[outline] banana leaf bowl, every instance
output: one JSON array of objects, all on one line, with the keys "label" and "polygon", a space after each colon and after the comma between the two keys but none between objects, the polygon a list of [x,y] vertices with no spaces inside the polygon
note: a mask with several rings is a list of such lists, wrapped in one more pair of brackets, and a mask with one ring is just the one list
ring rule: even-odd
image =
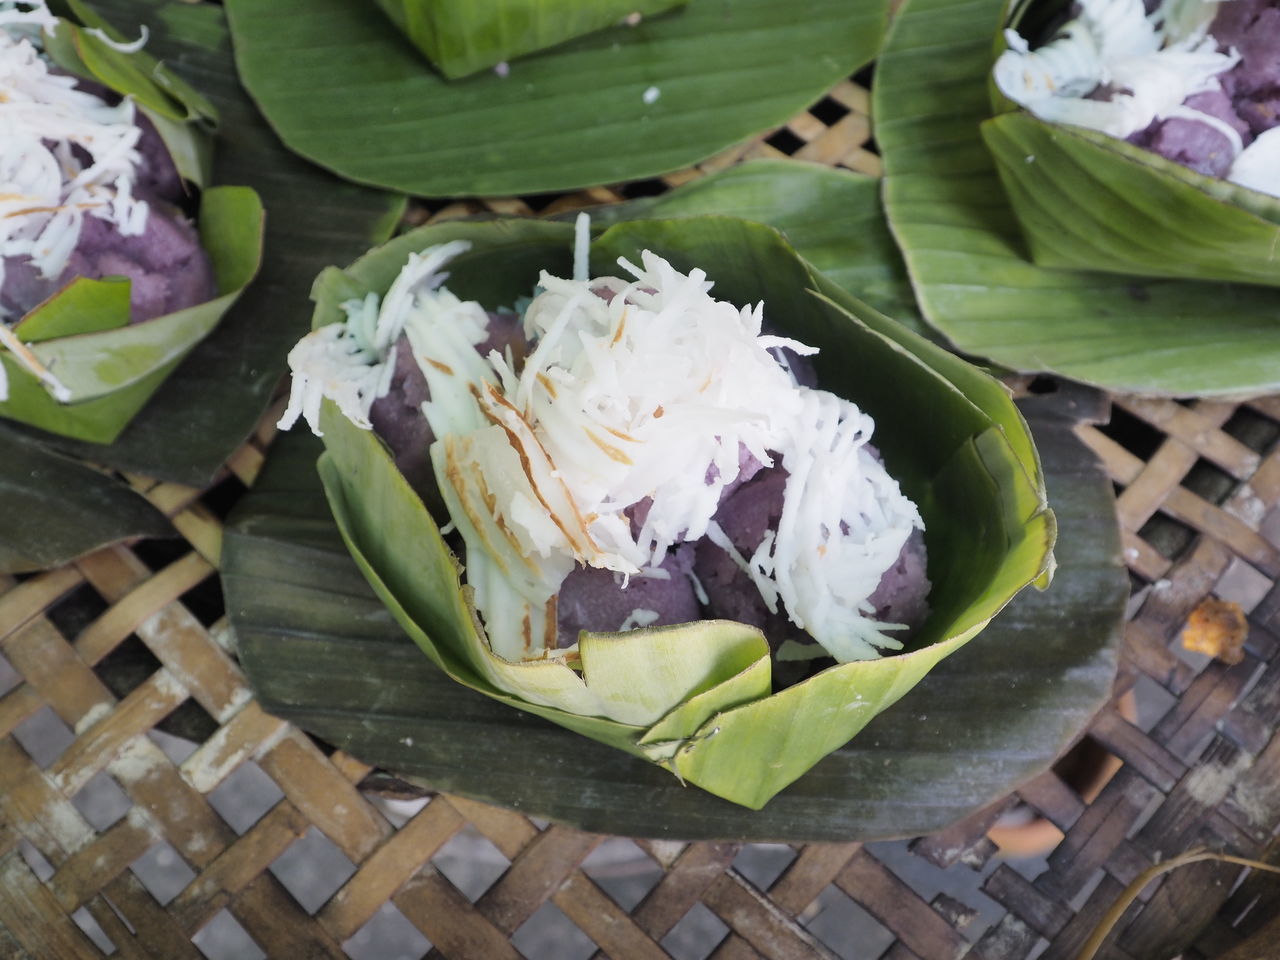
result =
[{"label": "banana leaf bowl", "polygon": [[[195,307],[195,312],[124,328],[75,333],[46,326],[46,340],[31,344],[32,351],[65,351],[91,378],[112,375],[126,380],[156,363],[156,369],[118,390],[65,406],[33,387],[5,360],[11,381],[59,433],[0,416],[0,492],[7,506],[0,524],[0,571],[40,571],[105,545],[138,536],[172,536],[164,504],[154,505],[121,472],[202,488],[213,481],[227,459],[255,427],[278,384],[289,346],[305,331],[307,319],[292,308],[304,300],[316,273],[328,263],[344,262],[388,238],[404,207],[403,197],[348,184],[294,157],[277,142],[237,82],[222,6],[166,0],[100,0],[91,7],[54,4],[55,12],[77,24],[100,23],[93,11],[119,29],[107,35],[136,41],[147,27],[147,41],[140,54],[124,55],[85,31],[56,31],[73,73],[80,60],[102,71],[104,86],[137,90],[138,104],[167,138],[176,161],[192,182],[243,184],[259,196],[266,214],[251,211],[252,197],[240,188],[211,187],[203,193],[223,196],[201,228],[216,233],[226,285],[218,300],[231,297],[237,266],[248,273],[262,244],[259,274],[206,337],[199,334],[217,304]],[[50,320],[68,311],[77,295],[128,305],[123,284],[102,283],[67,292],[46,307]],[[119,337],[130,348],[112,359],[113,369],[94,370],[92,347]],[[216,130],[198,117],[218,117]]]},{"label": "banana leaf bowl", "polygon": [[[153,124],[184,181],[200,190],[197,224],[200,242],[211,262],[216,287],[213,299],[131,325],[129,321],[130,282],[127,278],[75,279],[20,318],[12,328],[16,343],[0,354],[9,386],[7,399],[0,403],[0,416],[64,436],[106,445],[115,439],[177,364],[214,328],[257,273],[262,258],[263,206],[254,190],[245,186],[212,186],[210,133],[218,115],[212,104],[143,49],[129,52],[118,44],[125,38],[80,0],[70,0],[56,29],[43,35],[43,47],[51,62],[66,72],[133,99],[138,108]],[[57,396],[47,383],[50,373],[58,382]]]},{"label": "banana leaf bowl", "polygon": [[[722,620],[581,637],[582,675],[561,662],[510,663],[489,651],[462,582],[460,565],[441,537],[438,523],[396,468],[388,448],[372,433],[353,426],[326,400],[321,415],[326,450],[318,467],[334,517],[356,565],[399,624],[441,671],[467,687],[660,766],[686,782],[749,808],[758,808],[910,690],[935,664],[970,640],[1025,585],[1050,578],[1055,527],[1035,446],[1007,391],[991,378],[858,301],[814,271],[770,228],[725,216],[619,223],[598,234],[591,246],[592,274],[606,273],[617,258],[651,249],[684,271],[699,265],[716,281],[716,296],[739,304],[762,300],[778,331],[816,346],[819,385],[852,399],[877,420],[876,441],[890,471],[919,506],[927,527],[931,614],[905,651],[881,659],[836,665],[775,694],[767,643],[758,630]],[[473,248],[450,263],[450,290],[494,310],[533,290],[540,268],[567,275],[573,234],[568,224],[528,221],[437,224],[406,234],[342,270],[330,268],[316,281],[315,329],[342,319],[340,303],[386,290],[409,254],[448,240],[467,239]],[[605,706],[597,714],[582,712],[583,689]],[[229,581],[230,610],[242,607]],[[626,700],[626,712],[609,708]]]},{"label": "banana leaf bowl", "polygon": [[1280,389],[1280,293],[1275,288],[1274,247],[1279,209],[1275,200],[1225,181],[1213,181],[1127,143],[1077,128],[1043,122],[1002,99],[991,76],[1009,23],[1020,23],[1007,0],[906,0],[890,28],[878,60],[872,107],[885,170],[883,197],[886,214],[926,321],[963,352],[1024,373],[1046,371],[1118,392],[1171,396],[1249,397]]},{"label": "banana leaf bowl", "polygon": [[[1280,271],[1276,264],[1276,238],[1280,225],[1280,198],[1195,170],[1127,140],[1087,128],[1042,120],[992,88],[992,116],[981,124],[982,136],[994,160],[1034,262],[1050,268],[1111,272],[1146,277],[1164,277],[1280,286]],[[1011,4],[1005,15],[1005,28],[1023,27],[1033,14],[1039,23],[1067,4]],[[1006,30],[996,34],[992,57],[997,60],[1009,47]]]}]

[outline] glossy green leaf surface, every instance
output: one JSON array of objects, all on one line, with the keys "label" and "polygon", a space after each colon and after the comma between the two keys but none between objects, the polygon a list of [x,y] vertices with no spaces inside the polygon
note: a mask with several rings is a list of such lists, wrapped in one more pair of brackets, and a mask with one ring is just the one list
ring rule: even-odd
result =
[{"label": "glossy green leaf surface", "polygon": [[[592,274],[612,273],[620,256],[636,261],[644,249],[659,251],[679,270],[705,268],[720,297],[736,303],[766,302],[766,322],[819,348],[818,382],[853,400],[877,420],[877,442],[891,471],[922,509],[930,554],[931,614],[905,652],[880,660],[836,665],[776,695],[748,697],[743,679],[768,652],[759,632],[730,624],[696,624],[629,633],[625,638],[583,639],[580,674],[559,661],[509,663],[490,652],[465,601],[457,566],[430,516],[377,437],[350,424],[327,405],[322,422],[327,450],[320,471],[339,530],[367,580],[409,635],[454,679],[605,743],[645,755],[713,794],[756,809],[911,689],[937,661],[975,635],[1019,590],[1043,573],[1054,538],[1053,515],[1045,507],[1039,463],[1024,425],[1005,392],[974,369],[967,375],[990,386],[968,395],[954,358],[845,294],[845,304],[820,296],[818,279],[775,230],[730,217],[625,222],[608,228],[592,245]],[[530,223],[467,224],[474,247],[451,265],[450,287],[461,296],[477,280],[514,274],[508,252],[519,246],[567,251],[572,231],[568,224]],[[458,225],[422,228],[363,258],[343,276],[331,270],[318,285],[317,326],[338,319],[340,301],[367,290],[384,291],[410,249],[420,250],[457,235]],[[927,442],[915,428],[917,407],[929,409],[931,429]],[[530,260],[521,278],[530,290],[536,273]],[[702,695],[715,702],[706,712],[692,705]],[[647,675],[637,674],[636,657],[648,658]]]},{"label": "glossy green leaf surface", "polygon": [[494,0],[483,3],[460,0],[376,0],[386,13],[447,78],[457,78],[607,27],[621,27],[623,19],[633,14],[650,15],[684,4],[685,0]]},{"label": "glossy green leaf surface", "polygon": [[[1280,291],[1257,286],[1050,269],[1032,262],[1014,211],[979,126],[992,115],[988,78],[1004,16],[1003,0],[908,0],[892,26],[878,62],[873,104],[885,170],[884,202],[890,226],[900,245],[924,317],[961,350],[1018,370],[1054,372],[1114,390],[1155,394],[1250,395],[1280,387]],[[1089,206],[1078,181],[1059,183],[1077,206]]]},{"label": "glossy green leaf surface", "polygon": [[38,308],[31,311],[13,326],[18,339],[29,344],[80,334],[114,329],[126,326],[130,320],[129,281],[121,277],[97,280],[80,276],[57,292]]},{"label": "glossy green leaf surface", "polygon": [[[137,37],[142,22],[151,28],[147,49],[214,102],[224,123],[217,139],[216,183],[248,184],[257,191],[267,210],[265,256],[259,276],[212,333],[197,345],[167,381],[162,368],[152,381],[74,407],[77,420],[98,432],[136,412],[123,434],[112,444],[82,443],[6,423],[0,424],[0,442],[7,447],[32,440],[76,458],[191,485],[203,485],[252,430],[279,380],[287,350],[308,327],[307,294],[317,272],[328,263],[346,261],[388,236],[404,206],[401,198],[349,185],[297,159],[279,144],[238,85],[222,10],[214,5],[141,0],[105,0],[94,5],[127,37]],[[20,511],[6,511],[0,522],[0,540],[23,556],[39,556],[44,564],[58,564],[104,543],[155,532],[155,526],[128,509],[103,510],[96,527],[69,512],[44,511],[39,541],[32,541]],[[42,483],[49,484],[49,471],[68,470],[68,481],[59,490],[81,489],[82,494],[108,504],[120,485],[102,472],[80,468],[65,457],[50,455]],[[32,483],[33,473],[15,459],[0,458],[0,483],[15,492]],[[50,416],[64,415],[68,408],[50,402]]]},{"label": "glossy green leaf surface", "polygon": [[984,122],[982,130],[1035,261],[1046,267],[1280,286],[1280,266],[1275,259],[1280,230],[1280,200],[1255,193],[1257,213],[1230,202],[1232,194],[1246,194],[1244,188],[1199,174],[1126,142],[1089,131],[1053,126],[1022,112],[1004,114]]},{"label": "glossy green leaf surface", "polygon": [[612,224],[622,220],[722,214],[767,224],[781,231],[797,251],[826,277],[871,306],[920,333],[932,332],[921,321],[902,259],[885,219],[880,199],[880,178],[797,160],[752,160],[691,182],[658,196],[591,210],[594,224]]},{"label": "glossy green leaf surface", "polygon": [[242,81],[284,142],[299,154],[352,180],[426,196],[522,194],[642,178],[684,167],[784,121],[875,55],[888,17],[885,0],[814,0],[799,11],[774,0],[695,0],[681,11],[645,20],[635,28],[597,33],[514,63],[506,78],[490,72],[451,82],[434,73],[390,21],[349,0],[231,0],[227,4]]},{"label": "glossy green leaf surface", "polygon": [[365,760],[417,782],[595,831],[682,839],[843,840],[915,835],[934,831],[994,801],[1048,766],[1110,695],[1126,587],[1109,480],[1060,414],[1072,406],[1054,395],[1023,404],[1044,461],[1051,501],[1062,525],[1056,577],[1047,592],[1024,591],[963,649],[941,661],[913,691],[756,812],[679,783],[658,767],[494,700],[451,680],[425,658],[361,578],[334,525],[313,465],[324,447],[310,435],[285,435],[274,445],[262,476],[232,517],[224,551],[223,577],[242,660],[264,707]]}]

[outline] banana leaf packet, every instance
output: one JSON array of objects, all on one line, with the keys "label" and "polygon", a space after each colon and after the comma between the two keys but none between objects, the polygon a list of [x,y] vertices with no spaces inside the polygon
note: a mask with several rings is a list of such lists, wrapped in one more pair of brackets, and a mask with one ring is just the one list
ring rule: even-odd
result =
[{"label": "banana leaf packet", "polygon": [[621,23],[636,23],[640,17],[656,14],[684,5],[688,0],[492,0],[480,3],[468,0],[375,0],[380,8],[447,79],[456,79]]},{"label": "banana leaf packet", "polygon": [[[852,401],[876,420],[875,440],[885,465],[924,516],[931,583],[928,617],[901,653],[837,664],[776,692],[769,643],[759,629],[724,620],[579,635],[578,659],[509,660],[493,653],[459,562],[443,538],[440,523],[395,464],[393,453],[375,432],[354,425],[329,398],[318,410],[326,451],[317,464],[333,514],[353,558],[383,603],[438,668],[474,690],[663,767],[683,781],[755,810],[910,690],[939,661],[972,638],[1028,583],[1048,584],[1056,529],[1033,441],[1007,390],[984,373],[860,302],[816,272],[771,228],[727,217],[621,223],[601,232],[590,245],[591,276],[613,273],[619,256],[639,262],[643,251],[653,251],[680,271],[705,270],[718,298],[736,305],[762,302],[775,332],[819,348],[814,363],[819,387]],[[316,280],[313,331],[347,321],[350,304],[387,294],[409,255],[463,239],[471,248],[449,263],[448,290],[491,311],[510,306],[533,290],[541,270],[567,277],[575,231],[569,224],[526,221],[436,224],[407,233],[342,270],[331,267]],[[606,705],[601,716],[573,710],[586,696]]]},{"label": "banana leaf packet", "polygon": [[1035,263],[1045,267],[1185,279],[1280,285],[1280,273],[1275,266],[1275,238],[1280,222],[1280,184],[1274,175],[1280,153],[1280,135],[1265,129],[1275,111],[1246,88],[1274,57],[1261,47],[1276,40],[1273,26],[1259,21],[1237,50],[1244,26],[1231,21],[1253,17],[1266,2],[1220,3],[1197,0],[1165,0],[1148,15],[1141,0],[1092,0],[1084,5],[1012,3],[1003,18],[1006,28],[995,40],[996,66],[990,88],[994,115],[980,127]]},{"label": "banana leaf packet", "polygon": [[[57,72],[79,78],[83,89],[132,99],[140,127],[147,122],[167,152],[184,190],[200,189],[195,229],[211,275],[204,280],[212,297],[155,316],[152,310],[140,318],[131,309],[131,281],[127,276],[76,277],[9,322],[0,356],[7,382],[7,396],[0,403],[0,415],[56,434],[97,443],[111,443],[186,354],[211,331],[257,273],[262,253],[263,207],[255,191],[243,186],[208,186],[216,111],[205,98],[145,52],[145,37],[124,38],[80,0],[68,0],[47,10],[58,17],[56,27],[29,32],[46,60]],[[42,5],[9,5],[8,10],[22,14]]]}]

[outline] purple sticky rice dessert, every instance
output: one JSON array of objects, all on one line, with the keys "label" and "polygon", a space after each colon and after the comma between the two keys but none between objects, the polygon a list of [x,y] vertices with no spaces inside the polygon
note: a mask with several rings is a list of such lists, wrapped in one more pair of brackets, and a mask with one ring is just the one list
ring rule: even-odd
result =
[{"label": "purple sticky rice dessert", "polygon": [[[1225,123],[1239,134],[1242,146],[1247,148],[1256,136],[1280,124],[1280,9],[1277,0],[1231,0],[1221,3],[1209,30],[1221,53],[1234,51],[1240,58],[1234,67],[1217,77],[1222,89],[1196,94],[1184,101],[1184,106]],[[1181,116],[1157,121],[1128,139],[1173,161],[1210,176],[1226,177],[1237,152],[1225,133],[1210,124]]]},{"label": "purple sticky rice dessert", "polygon": [[[47,278],[27,256],[4,257],[3,282],[0,286],[0,314],[18,319],[77,278],[121,277],[130,281],[130,322],[138,323],[208,301],[217,293],[212,267],[196,230],[179,207],[188,196],[175,164],[154,124],[139,110],[134,114],[134,124],[139,130],[133,195],[148,205],[146,222],[139,234],[125,235],[117,224],[90,211],[84,215],[77,240],[60,274]],[[75,87],[113,106],[122,98],[99,84],[82,80]],[[92,163],[92,157],[78,146],[71,149],[83,167]]]},{"label": "purple sticky rice dessert", "polygon": [[667,577],[648,575],[632,576],[624,589],[622,576],[607,570],[579,566],[564,580],[557,598],[558,646],[564,648],[578,642],[578,631],[609,632],[639,626],[663,626],[699,620],[703,615],[688,573],[693,561],[692,544],[684,544],[671,553],[658,567]]},{"label": "purple sticky rice dessert", "polygon": [[[777,648],[790,639],[813,643],[798,658],[783,649],[779,659],[868,660],[904,646],[898,629],[925,616],[923,540],[910,534],[924,526],[918,511],[867,445],[875,423],[849,400],[796,382],[812,378],[811,347],[762,331],[762,305],[741,307],[709,297],[710,283],[696,270],[686,275],[647,250],[640,266],[619,260],[637,281],[540,278],[540,291],[525,311],[518,336],[513,317],[495,317],[444,288],[442,267],[469,247],[457,240],[412,255],[384,297],[373,293],[341,304],[347,320],[319,325],[289,352],[293,382],[281,429],[303,418],[319,433],[325,397],[356,426],[379,432],[404,476],[422,492],[430,474],[441,502],[492,654],[509,661],[572,658],[580,631],[611,632],[713,619],[738,621],[764,630]],[[691,567],[708,562],[707,540],[725,544],[730,535],[753,557],[749,577],[708,571],[706,591]],[[747,543],[738,521],[756,529]],[[797,354],[783,364],[772,350]],[[774,675],[783,684],[794,663]]]},{"label": "purple sticky rice dessert", "polygon": [[[694,571],[707,596],[707,615],[737,621],[760,627],[775,649],[787,638],[804,642],[806,635],[790,621],[783,609],[773,613],[751,579],[725,550],[705,538],[697,544]],[[787,473],[779,467],[763,471],[722,502],[715,519],[743,557],[750,557],[769,531],[777,530],[782,513]],[[904,624],[910,629],[918,627],[928,615],[927,597],[930,587],[926,572],[926,556],[922,532],[915,530],[908,538],[895,564],[883,575],[877,588],[868,600],[878,621]],[[899,631],[896,638],[901,639],[905,632]]]},{"label": "purple sticky rice dessert", "polygon": [[1001,92],[1043,120],[1087,128],[1120,138],[1205,175],[1232,181],[1263,192],[1280,195],[1280,175],[1276,175],[1279,136],[1265,136],[1280,125],[1280,0],[1206,0],[1200,4],[1175,0],[1143,4],[1142,0],[1089,0],[1070,6],[1072,19],[1059,27],[1053,39],[1033,51],[1025,39],[1008,30],[1009,47],[996,62],[993,76]]},{"label": "purple sticky rice dessert", "polygon": [[[431,397],[424,373],[415,357],[407,335],[401,334],[395,345],[395,365],[387,393],[373,402],[369,416],[374,430],[391,448],[398,468],[418,494],[434,504],[436,482],[428,451],[435,437],[426,418],[422,413],[422,404]],[[508,312],[488,313],[488,338],[475,348],[483,356],[494,350],[503,355],[509,347],[514,356],[523,356],[527,348],[516,313]]]}]

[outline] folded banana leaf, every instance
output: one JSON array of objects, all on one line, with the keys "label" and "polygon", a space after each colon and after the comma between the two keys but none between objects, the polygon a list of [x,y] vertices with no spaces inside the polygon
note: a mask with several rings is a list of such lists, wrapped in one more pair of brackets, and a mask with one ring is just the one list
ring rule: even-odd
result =
[{"label": "folded banana leaf", "polygon": [[888,18],[887,0],[811,0],[801,12],[773,0],[696,0],[679,12],[643,20],[637,27],[591,34],[511,65],[508,77],[487,72],[456,81],[444,80],[371,4],[350,0],[229,0],[226,5],[242,82],[286,145],[311,161],[354,181],[423,196],[519,195],[640,179],[685,167],[787,120],[875,56]]},{"label": "folded banana leaf", "polygon": [[[170,111],[220,117],[212,181],[248,185],[261,196],[267,211],[266,246],[260,275],[208,337],[198,343],[119,437],[108,446],[26,428],[13,421],[0,422],[0,444],[23,455],[0,458],[0,483],[8,503],[29,504],[42,520],[31,524],[26,508],[7,509],[0,519],[0,570],[31,570],[56,565],[102,545],[141,535],[164,535],[172,529],[163,515],[109,471],[82,465],[78,460],[194,486],[207,484],[231,452],[250,434],[277,385],[288,348],[306,329],[307,317],[293,309],[304,300],[316,273],[327,263],[344,262],[389,236],[405,204],[402,197],[353,186],[297,159],[277,142],[238,84],[222,9],[217,5],[144,0],[101,0],[93,7],[121,31],[114,35],[136,40],[145,24],[151,33],[143,51],[163,60],[172,71],[143,71],[177,98]],[[74,505],[74,509],[47,509],[54,500]]]},{"label": "folded banana leaf", "polygon": [[880,178],[800,160],[759,159],[747,161],[691,181],[663,194],[592,208],[593,223],[606,224],[638,219],[663,219],[719,213],[765,224],[780,230],[800,255],[826,277],[871,306],[925,336],[937,336],[921,319],[901,255],[888,228],[880,199]]},{"label": "folded banana leaf", "polygon": [[982,135],[995,160],[1003,184],[1035,262],[1051,268],[1101,271],[1142,276],[1280,285],[1275,246],[1280,222],[1280,200],[1217,177],[1207,176],[1126,141],[1088,129],[1048,123],[1012,105],[997,92],[993,109],[1006,111],[983,122]]},{"label": "folded banana leaf", "polygon": [[479,4],[466,0],[377,0],[378,5],[447,78],[455,79],[616,24],[632,14],[653,15],[683,4],[686,0],[506,0],[494,0]]},{"label": "folded banana leaf", "polygon": [[[937,662],[967,642],[1027,583],[1048,580],[1055,529],[1036,452],[1025,424],[1002,387],[968,364],[904,329],[811,269],[774,229],[725,216],[621,223],[604,231],[592,244],[592,274],[608,274],[619,255],[634,259],[650,248],[683,271],[701,266],[715,280],[717,297],[737,303],[762,301],[780,332],[821,348],[815,363],[820,385],[852,400],[877,420],[875,440],[894,478],[920,507],[928,533],[931,614],[906,651],[883,659],[840,664],[773,694],[767,643],[757,630],[722,620],[609,634],[584,634],[580,643],[582,673],[557,660],[511,663],[491,653],[462,587],[459,564],[441,538],[436,522],[395,466],[388,448],[372,433],[353,426],[327,400],[321,415],[327,451],[318,464],[331,508],[355,562],[396,619],[436,665],[464,685],[668,769],[682,780],[749,808],[758,808],[910,690]],[[460,237],[472,241],[472,250],[450,262],[450,290],[493,310],[532,290],[541,267],[566,275],[573,228],[560,223],[501,221],[430,226],[398,238],[344,270],[330,269],[317,280],[314,328],[342,320],[341,302],[387,290],[409,253]]]},{"label": "folded banana leaf", "polygon": [[[1159,158],[1137,158],[1125,144],[1107,144],[1075,130],[1050,128],[1019,113],[993,117],[990,76],[1008,17],[1006,0],[907,0],[896,17],[879,58],[872,104],[885,168],[884,202],[888,221],[902,251],[924,318],[964,352],[1022,371],[1050,371],[1112,390],[1161,395],[1250,396],[1280,388],[1280,292],[1258,284],[1275,235],[1270,202],[1247,203],[1233,186],[1196,181],[1195,175],[1168,169]],[[1202,262],[1225,263],[1218,254],[1191,253],[1193,236],[1230,245],[1250,283],[1192,280]],[[1050,269],[1033,261],[1023,226],[1033,216],[1041,254],[1066,258],[1091,245],[1105,252],[1089,271]],[[1270,232],[1265,251],[1256,246],[1261,228]],[[1133,265],[1140,277],[1111,272]]]},{"label": "folded banana leaf", "polygon": [[[129,324],[129,280],[76,279],[30,311],[14,325],[14,335],[26,346],[22,360],[11,349],[0,353],[9,386],[7,399],[0,402],[0,416],[76,439],[105,444],[114,440],[178,362],[213,329],[258,271],[262,253],[263,209],[257,194],[249,187],[206,186],[201,195],[197,220],[200,242],[213,268],[216,296],[208,301],[135,324]],[[106,39],[122,37],[79,0],[69,0],[66,10],[80,22],[62,18],[56,30],[45,33],[45,48],[51,60],[65,71],[132,98],[162,124],[157,129],[199,187],[205,184],[207,131],[195,128],[217,116],[211,105],[143,51],[124,52]],[[45,371],[53,375],[62,389],[56,399]]]},{"label": "folded banana leaf", "polygon": [[966,648],[940,662],[908,696],[880,714],[860,733],[755,812],[681,783],[656,765],[504,704],[450,679],[420,652],[359,574],[333,522],[314,464],[324,449],[320,440],[297,430],[276,440],[258,481],[229,519],[221,570],[239,658],[263,707],[368,763],[430,789],[447,791],[593,831],[686,840],[850,841],[931,833],[994,802],[1047,768],[1080,732],[1111,693],[1127,590],[1110,480],[1073,431],[1077,419],[1105,416],[1098,398],[1050,393],[1020,402],[1042,456],[1048,491],[1061,527],[1054,580],[1046,591],[1025,590]]}]

